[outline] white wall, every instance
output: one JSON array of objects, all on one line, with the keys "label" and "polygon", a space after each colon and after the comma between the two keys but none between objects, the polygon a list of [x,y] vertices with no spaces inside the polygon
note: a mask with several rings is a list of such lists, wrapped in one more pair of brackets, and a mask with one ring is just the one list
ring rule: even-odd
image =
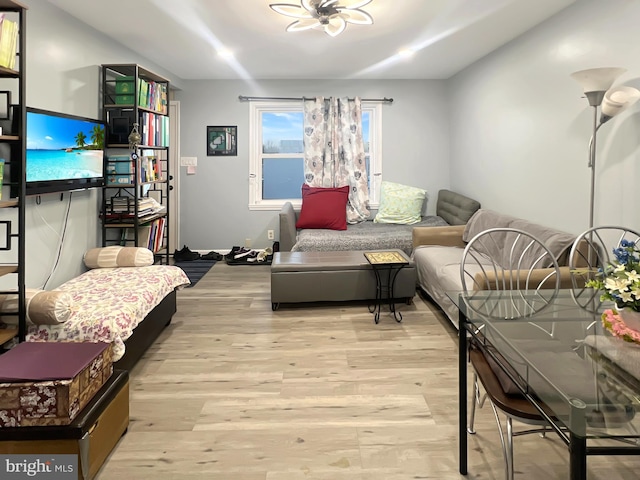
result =
[{"label": "white wall", "polygon": [[[531,31],[483,59],[448,81],[451,104],[451,187],[478,199],[485,207],[576,233],[588,228],[590,171],[587,167],[588,142],[592,132],[593,110],[582,96],[582,89],[570,75],[573,71],[596,67],[623,67],[629,70],[614,83],[640,87],[640,0],[581,0]],[[640,228],[640,103],[602,126],[597,135],[597,160],[595,225],[612,224]]]},{"label": "white wall", "polygon": [[[101,118],[100,99],[100,65],[104,63],[139,63],[160,74],[170,76],[159,68],[125,48],[114,43],[95,30],[79,22],[64,12],[41,0],[22,0],[30,8],[27,12],[27,37],[26,102],[28,106],[94,118]],[[100,196],[97,189],[70,193],[42,195],[38,206],[35,198],[28,198],[26,206],[26,236],[27,250],[26,281],[28,287],[41,287],[57,263],[56,269],[46,288],[53,288],[83,271],[82,256],[86,249],[101,245],[100,225],[98,218]],[[64,239],[59,260],[57,260],[59,239],[64,233]]]},{"label": "white wall", "polygon": [[[267,240],[267,230],[273,228],[278,235],[277,211],[248,211],[249,195],[249,102],[239,102],[238,96],[275,96],[279,97],[359,95],[363,98],[393,97],[393,104],[383,104],[383,179],[423,188],[428,191],[427,213],[435,213],[435,201],[438,189],[449,187],[448,151],[449,141],[446,89],[443,81],[396,81],[354,81],[301,80],[297,81],[257,81],[250,85],[242,81],[185,81],[185,89],[175,94],[181,105],[181,155],[198,157],[197,175],[186,175],[185,167],[181,167],[180,177],[181,227],[181,243],[195,250],[224,249],[243,244],[248,237],[256,248],[270,246],[273,241]],[[207,125],[238,125],[238,157],[206,157],[206,129]]]}]

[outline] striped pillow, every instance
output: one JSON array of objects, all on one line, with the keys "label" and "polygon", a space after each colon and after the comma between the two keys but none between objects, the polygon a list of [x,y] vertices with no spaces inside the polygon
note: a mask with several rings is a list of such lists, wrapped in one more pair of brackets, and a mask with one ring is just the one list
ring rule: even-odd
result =
[{"label": "striped pillow", "polygon": [[146,248],[140,247],[107,246],[109,247],[99,247],[88,250],[84,256],[84,262],[87,268],[93,269],[98,268],[135,267],[154,265],[154,256],[152,251]]},{"label": "striped pillow", "polygon": [[[68,320],[72,312],[72,307],[73,301],[70,293],[62,291],[48,291],[37,289],[26,289],[25,296],[27,312],[27,322],[38,325],[54,325],[62,323]],[[0,313],[2,322],[13,325],[18,323],[18,319],[17,315],[1,315],[9,313],[16,313],[18,309],[18,294],[7,294],[5,295],[0,295]]]}]

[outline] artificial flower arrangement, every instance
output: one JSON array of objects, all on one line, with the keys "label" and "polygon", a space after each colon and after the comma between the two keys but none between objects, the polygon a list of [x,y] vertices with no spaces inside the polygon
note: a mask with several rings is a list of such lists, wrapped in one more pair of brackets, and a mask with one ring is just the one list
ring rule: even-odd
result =
[{"label": "artificial flower arrangement", "polygon": [[606,310],[602,316],[603,326],[615,336],[628,342],[640,343],[640,332],[626,324],[619,313],[624,309],[640,312],[640,250],[636,243],[623,239],[618,248],[612,249],[615,259],[612,264],[601,268],[596,278],[588,281],[585,286],[601,290],[600,301],[608,300],[615,303],[617,312]]},{"label": "artificial flower arrangement", "polygon": [[589,280],[585,286],[595,288],[601,291],[600,301],[608,300],[615,302],[618,309],[629,308],[635,311],[640,311],[640,272],[640,250],[634,242],[622,239],[620,247],[613,249],[615,259],[612,264],[602,268],[598,274],[598,278]]}]

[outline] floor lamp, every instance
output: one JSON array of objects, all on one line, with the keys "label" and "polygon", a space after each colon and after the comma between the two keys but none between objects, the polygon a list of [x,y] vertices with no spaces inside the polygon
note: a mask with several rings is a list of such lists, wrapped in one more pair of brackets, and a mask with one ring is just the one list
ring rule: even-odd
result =
[{"label": "floor lamp", "polygon": [[[604,68],[584,69],[573,73],[570,75],[582,85],[585,96],[594,110],[593,123],[593,131],[589,146],[589,160],[588,165],[591,170],[590,204],[589,219],[589,228],[594,227],[595,174],[596,164],[596,133],[603,124],[635,103],[640,97],[640,91],[632,87],[622,86],[610,88],[617,77],[627,70],[622,68]],[[601,105],[601,115],[598,123],[598,109]]]}]

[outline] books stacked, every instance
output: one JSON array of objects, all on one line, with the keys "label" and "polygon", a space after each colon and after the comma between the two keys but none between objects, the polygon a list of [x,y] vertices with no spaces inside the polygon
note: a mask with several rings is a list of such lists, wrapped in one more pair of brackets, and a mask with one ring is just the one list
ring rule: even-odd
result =
[{"label": "books stacked", "polygon": [[18,42],[18,26],[17,22],[7,19],[3,13],[0,17],[0,66],[11,69],[15,69],[15,65]]},{"label": "books stacked", "polygon": [[[110,202],[107,206],[108,218],[133,218],[135,215],[135,208],[134,199],[131,197],[112,197]],[[138,218],[144,217],[156,213],[156,201],[150,197],[139,198],[137,204],[137,214]]]}]

